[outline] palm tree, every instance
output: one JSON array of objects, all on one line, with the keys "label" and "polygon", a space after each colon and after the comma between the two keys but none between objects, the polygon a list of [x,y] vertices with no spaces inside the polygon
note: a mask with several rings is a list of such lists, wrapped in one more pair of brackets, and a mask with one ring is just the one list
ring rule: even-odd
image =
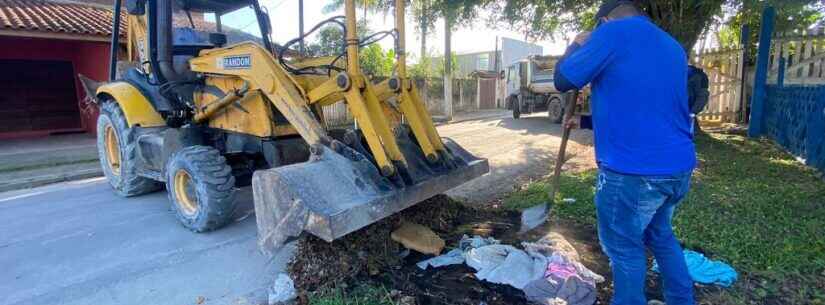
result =
[{"label": "palm tree", "polygon": [[[386,13],[392,6],[393,0],[355,0],[356,6],[360,6],[363,10],[363,14],[364,18],[366,18],[368,11],[381,12]],[[344,7],[345,0],[331,0],[328,4],[324,6],[323,11],[325,13],[330,13],[339,10]]]}]

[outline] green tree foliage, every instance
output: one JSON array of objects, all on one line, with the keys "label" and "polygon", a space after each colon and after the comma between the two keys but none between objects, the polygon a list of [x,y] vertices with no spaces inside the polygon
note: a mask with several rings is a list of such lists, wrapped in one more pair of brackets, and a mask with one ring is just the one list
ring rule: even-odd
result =
[{"label": "green tree foliage", "polygon": [[[367,11],[387,13],[394,3],[395,0],[354,0],[357,7],[362,9],[366,17]],[[332,0],[322,8],[323,13],[329,13],[344,9],[345,0]]]},{"label": "green tree foliage", "polygon": [[761,14],[763,7],[763,3],[773,6],[776,10],[775,31],[784,33],[793,32],[801,32],[825,17],[825,3],[816,1],[792,0],[744,0],[737,3],[729,3],[724,9],[727,15],[731,16],[728,20],[724,20],[717,34],[717,38],[722,46],[728,47],[738,45],[741,40],[741,27],[746,24],[750,27],[750,38],[751,46],[756,44],[761,23]]},{"label": "green tree foliage", "polygon": [[[384,51],[380,45],[376,44],[371,44],[359,50],[359,59],[363,73],[370,76],[377,77],[386,77],[391,76],[395,62],[395,50]],[[306,49],[308,56],[314,57],[329,56],[337,56],[345,52],[345,43],[343,30],[337,25],[327,25],[318,30],[317,34],[312,42],[308,44]],[[362,39],[370,34],[365,22],[359,22],[357,29],[358,37]]]},{"label": "green tree foliage", "polygon": [[395,54],[394,50],[389,50],[385,52],[379,44],[372,44],[364,48],[361,49],[359,55],[359,60],[361,65],[362,73],[372,77],[388,77],[392,74],[395,61]]},{"label": "green tree foliage", "polygon": [[[314,35],[314,40],[308,43],[306,49],[309,56],[317,57],[318,56],[331,56],[343,53],[345,48],[345,35],[343,29],[339,26],[335,24],[328,24],[319,29]],[[364,21],[360,21],[357,26],[357,34],[359,38],[367,37],[369,30]]]},{"label": "green tree foliage", "polygon": [[415,64],[411,65],[408,69],[409,76],[416,78],[431,78],[435,76],[435,71],[434,66],[432,62],[433,61],[431,56],[425,52],[423,56],[419,56],[418,60]]},{"label": "green tree foliage", "polygon": [[[528,0],[501,0],[489,5],[496,21],[500,23],[510,24],[512,29],[524,33],[528,37],[534,39],[558,39],[560,34],[592,29],[595,24],[594,15],[602,1],[598,0],[546,0],[542,1]],[[721,6],[724,0],[641,0],[636,3],[646,11],[653,21],[672,35],[686,47],[692,47],[705,27],[712,21],[714,16],[721,12]]]},{"label": "green tree foliage", "polygon": [[[737,29],[746,21],[754,29],[758,27],[761,11],[765,4],[774,5],[777,9],[777,29],[802,28],[822,18],[822,4],[815,0],[636,0],[637,4],[650,16],[651,20],[673,36],[687,49],[691,49],[701,35],[714,21],[723,20],[729,27]],[[602,0],[475,0],[486,7],[493,15],[493,21],[499,24],[508,24],[511,29],[524,33],[528,37],[534,39],[555,39],[557,34],[575,32],[592,28],[594,24],[593,16]],[[724,20],[725,15],[735,15],[730,21]]]}]

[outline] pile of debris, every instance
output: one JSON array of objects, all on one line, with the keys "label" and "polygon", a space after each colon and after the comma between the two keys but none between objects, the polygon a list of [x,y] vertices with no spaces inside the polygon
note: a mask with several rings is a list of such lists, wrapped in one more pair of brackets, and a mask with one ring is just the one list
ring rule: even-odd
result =
[{"label": "pile of debris", "polygon": [[288,267],[288,271],[300,293],[312,292],[337,287],[339,284],[374,276],[402,263],[403,257],[399,255],[404,249],[401,245],[390,238],[392,232],[399,227],[404,221],[417,223],[432,229],[441,234],[446,234],[456,228],[457,220],[473,211],[444,195],[438,195],[401,212],[330,243],[309,235],[302,236],[298,241],[296,255]]},{"label": "pile of debris", "polygon": [[523,250],[510,245],[506,245],[491,237],[485,238],[478,236],[472,237],[464,236],[459,243],[459,247],[443,255],[420,262],[416,265],[423,270],[432,267],[436,268],[448,265],[465,264],[476,270],[475,277],[479,280],[497,284],[505,284],[523,291],[527,300],[538,304],[557,305],[592,305],[596,301],[598,293],[595,284],[605,282],[603,277],[591,271],[580,263],[578,254],[569,250],[573,248],[566,241],[550,236],[533,243],[522,242]]},{"label": "pile of debris", "polygon": [[[551,234],[534,243],[521,243],[518,235],[519,213],[491,208],[475,209],[440,195],[331,243],[309,236],[302,237],[298,242],[296,254],[288,269],[303,304],[311,294],[327,292],[333,289],[351,290],[363,285],[372,285],[386,288],[396,300],[415,300],[415,304],[526,304],[530,301],[546,304],[592,304],[596,297],[595,283],[604,280],[580,264],[576,250],[559,235]],[[519,243],[522,249],[512,246]]]}]

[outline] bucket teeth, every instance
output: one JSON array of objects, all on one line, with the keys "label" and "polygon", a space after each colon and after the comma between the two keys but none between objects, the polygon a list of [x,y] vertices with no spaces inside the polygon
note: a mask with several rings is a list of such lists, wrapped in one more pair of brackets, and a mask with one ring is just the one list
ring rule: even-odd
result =
[{"label": "bucket teeth", "polygon": [[254,198],[260,247],[266,253],[271,254],[289,240],[305,231],[329,242],[482,175],[489,171],[488,160],[476,158],[448,139],[444,139],[445,147],[453,158],[455,167],[429,164],[414,142],[401,141],[402,150],[408,159],[407,177],[401,185],[380,174],[371,160],[360,152],[339,142],[335,142],[329,147],[323,146],[306,162],[255,172],[253,179]]}]

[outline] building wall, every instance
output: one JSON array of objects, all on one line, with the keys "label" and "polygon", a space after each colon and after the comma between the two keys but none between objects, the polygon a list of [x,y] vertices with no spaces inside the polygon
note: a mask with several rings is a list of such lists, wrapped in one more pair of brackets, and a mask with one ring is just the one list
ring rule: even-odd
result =
[{"label": "building wall", "polygon": [[78,41],[33,38],[5,37],[0,36],[0,45],[5,46],[0,49],[0,59],[11,60],[55,60],[72,62],[75,75],[76,100],[69,102],[77,103],[81,111],[81,127],[88,132],[94,133],[96,127],[97,109],[93,107],[84,107],[80,104],[85,96],[81,84],[76,75],[82,74],[94,80],[103,81],[107,79],[108,71],[109,44],[104,42]]},{"label": "building wall", "polygon": [[466,77],[476,71],[490,71],[494,70],[495,60],[495,51],[489,51],[485,52],[480,52],[464,54],[459,54],[456,56],[458,68],[456,72],[456,77]]},{"label": "building wall", "polygon": [[502,70],[506,70],[507,67],[518,61],[526,58],[531,55],[543,55],[543,50],[542,46],[518,40],[501,37],[502,63]]}]

